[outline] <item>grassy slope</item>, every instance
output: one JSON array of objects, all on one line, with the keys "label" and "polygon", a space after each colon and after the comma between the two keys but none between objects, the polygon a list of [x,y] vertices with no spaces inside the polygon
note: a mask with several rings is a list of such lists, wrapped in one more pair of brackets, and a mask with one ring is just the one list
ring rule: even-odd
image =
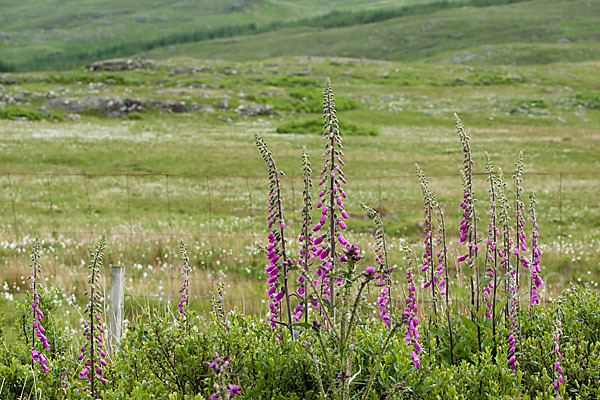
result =
[{"label": "grassy slope", "polygon": [[414,4],[416,0],[393,1],[389,0],[350,1],[334,0],[325,2],[314,0],[286,1],[266,0],[228,0],[224,1],[210,0],[191,1],[141,0],[133,2],[124,2],[112,0],[65,0],[24,1],[8,0],[3,2],[0,11],[0,59],[15,65],[34,57],[59,52],[74,52],[89,51],[122,43],[159,38],[172,34],[255,22],[261,24],[277,21],[287,21],[323,15],[333,10],[348,11],[386,8]]},{"label": "grassy slope", "polygon": [[600,12],[600,3],[587,0],[575,0],[567,2],[559,0],[534,0],[525,2],[486,8],[472,7],[439,11],[433,14],[405,17],[371,24],[324,30],[325,29],[299,28],[250,36],[201,42],[176,46],[176,49],[157,49],[148,53],[147,57],[167,57],[182,56],[234,60],[248,60],[286,55],[320,55],[408,61],[464,62],[486,64],[524,64],[592,60],[600,58],[600,26],[596,20]]}]

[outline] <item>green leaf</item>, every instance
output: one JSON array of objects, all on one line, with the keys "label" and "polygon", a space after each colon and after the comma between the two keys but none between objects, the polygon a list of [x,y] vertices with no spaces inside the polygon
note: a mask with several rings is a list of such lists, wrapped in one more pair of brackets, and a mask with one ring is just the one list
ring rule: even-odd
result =
[{"label": "green leaf", "polygon": [[292,326],[295,327],[299,327],[308,329],[312,327],[312,324],[306,323],[300,322],[302,323],[293,323]]}]

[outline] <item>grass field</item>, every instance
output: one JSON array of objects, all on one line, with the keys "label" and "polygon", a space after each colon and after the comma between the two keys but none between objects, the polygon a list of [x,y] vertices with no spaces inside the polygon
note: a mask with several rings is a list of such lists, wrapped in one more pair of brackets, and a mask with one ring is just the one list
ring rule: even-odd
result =
[{"label": "grass field", "polygon": [[[26,288],[28,246],[35,235],[44,238],[45,268],[54,285],[67,291],[80,291],[85,279],[84,263],[89,246],[105,229],[109,237],[107,264],[126,264],[129,294],[148,295],[148,282],[155,282],[157,295],[169,295],[178,289],[177,241],[183,237],[190,245],[192,262],[204,282],[197,290],[198,301],[208,307],[206,292],[221,270],[226,272],[232,293],[243,293],[247,308],[259,312],[264,261],[255,244],[264,243],[266,187],[265,170],[252,138],[258,132],[267,139],[287,176],[285,206],[292,230],[298,230],[300,202],[300,151],[305,144],[311,153],[315,167],[320,163],[321,137],[317,134],[277,134],[277,128],[287,123],[319,118],[321,84],[327,76],[332,79],[338,101],[340,120],[379,133],[375,136],[345,136],[351,236],[367,250],[372,228],[359,207],[360,200],[381,210],[391,239],[392,255],[399,261],[400,238],[405,237],[418,248],[421,234],[421,197],[414,171],[415,161],[431,176],[432,186],[450,217],[451,247],[456,246],[460,195],[459,164],[462,156],[451,113],[459,112],[472,137],[476,172],[483,172],[483,154],[486,150],[510,179],[518,151],[525,150],[525,189],[537,191],[545,266],[551,293],[578,279],[596,285],[600,271],[597,249],[600,241],[598,131],[600,116],[598,105],[599,66],[594,62],[521,67],[418,64],[334,58],[279,58],[261,62],[226,62],[179,59],[160,61],[149,69],[112,73],[77,71],[2,75],[2,93],[14,99],[26,91],[23,101],[5,105],[7,119],[0,120],[3,158],[0,162],[2,195],[2,247],[0,251],[1,272],[8,288]],[[108,119],[97,108],[74,114],[59,108],[48,109],[48,118],[39,112],[49,94],[74,101],[92,97],[163,99],[201,104],[197,111],[167,114],[149,106],[146,112]],[[244,107],[272,105],[273,115],[243,116]],[[478,176],[478,207],[487,207],[485,179]],[[23,120],[40,114],[40,121]]]}]

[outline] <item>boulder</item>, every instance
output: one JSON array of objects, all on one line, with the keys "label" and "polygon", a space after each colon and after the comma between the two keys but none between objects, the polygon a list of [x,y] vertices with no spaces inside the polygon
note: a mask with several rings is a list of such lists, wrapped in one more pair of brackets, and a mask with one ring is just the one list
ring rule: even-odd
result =
[{"label": "boulder", "polygon": [[77,98],[59,97],[50,99],[45,101],[43,106],[46,108],[59,108],[72,113],[81,113],[87,110],[99,109],[105,116],[113,118],[118,118],[133,112],[138,112],[142,113],[146,111],[146,104],[145,100],[114,97],[109,97],[90,96]]},{"label": "boulder", "polygon": [[268,104],[262,105],[264,104],[249,104],[245,105],[240,105],[235,111],[239,114],[245,116],[271,115],[275,114],[274,113],[274,109],[272,105]]},{"label": "boulder", "polygon": [[152,67],[156,64],[150,61],[133,60],[129,59],[109,59],[95,62],[87,65],[86,68],[91,71],[124,71],[133,70]]},{"label": "boulder", "polygon": [[189,112],[190,108],[186,104],[185,102],[181,101],[176,101],[168,99],[166,100],[161,100],[153,99],[149,101],[153,108],[163,113],[182,113]]}]

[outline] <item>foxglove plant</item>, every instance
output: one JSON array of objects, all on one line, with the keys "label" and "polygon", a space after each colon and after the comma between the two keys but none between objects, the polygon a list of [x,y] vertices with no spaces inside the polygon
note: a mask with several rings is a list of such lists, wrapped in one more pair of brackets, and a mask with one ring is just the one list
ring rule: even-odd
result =
[{"label": "foxglove plant", "polygon": [[[497,198],[499,209],[499,214],[500,226],[502,229],[502,248],[497,251],[500,258],[500,265],[503,271],[505,277],[504,282],[504,291],[506,296],[508,297],[509,291],[509,281],[507,278],[509,272],[512,268],[510,264],[510,251],[512,247],[510,220],[509,212],[510,208],[510,205],[506,196],[506,182],[501,168],[499,168],[497,182],[498,193]],[[505,320],[508,321],[509,311],[509,305],[507,301],[505,308]]]},{"label": "foxglove plant", "polygon": [[349,217],[344,208],[343,201],[347,196],[341,185],[347,183],[341,168],[344,166],[343,157],[343,146],[335,106],[334,92],[327,78],[323,93],[323,140],[325,141],[323,157],[325,161],[321,173],[319,199],[317,206],[321,211],[321,216],[318,223],[312,229],[316,236],[325,227],[325,232],[313,240],[316,246],[315,256],[319,258],[322,264],[319,270],[322,285],[328,287],[325,291],[324,299],[329,300],[332,312],[332,316],[335,320],[335,285],[343,285],[343,280],[337,276],[336,264],[343,261],[343,254],[336,250],[336,240],[348,250],[352,245],[342,236],[341,231],[346,229],[346,223],[343,221]]},{"label": "foxglove plant", "polygon": [[496,333],[496,314],[495,307],[496,303],[497,275],[495,270],[497,265],[497,259],[498,253],[497,244],[499,233],[497,226],[496,188],[497,184],[494,175],[494,168],[488,153],[486,151],[485,156],[485,162],[487,175],[487,179],[489,183],[488,195],[490,204],[488,210],[489,214],[488,235],[486,250],[485,266],[487,266],[487,276],[490,281],[483,289],[483,293],[486,303],[486,317],[492,319],[492,334],[495,341]]},{"label": "foxglove plant", "polygon": [[509,302],[510,304],[510,312],[509,316],[510,324],[508,340],[509,347],[508,354],[508,365],[512,370],[516,370],[516,361],[517,361],[515,344],[516,340],[515,336],[519,334],[517,327],[518,310],[518,306],[516,292],[518,290],[516,283],[515,271],[511,270],[508,277],[510,294]]},{"label": "foxglove plant", "polygon": [[298,262],[300,270],[300,275],[297,282],[300,286],[297,289],[297,295],[303,299],[294,309],[294,321],[299,322],[304,313],[304,322],[308,324],[309,313],[308,309],[309,295],[308,280],[310,280],[309,271],[309,263],[314,248],[316,249],[313,239],[311,228],[312,222],[312,218],[310,213],[313,208],[311,195],[312,183],[311,175],[312,173],[310,159],[305,147],[303,147],[302,160],[303,181],[304,185],[303,190],[303,202],[302,217],[303,223],[299,240],[301,247]]},{"label": "foxglove plant", "polygon": [[103,376],[103,368],[108,364],[105,360],[106,355],[103,349],[103,337],[104,330],[102,326],[101,315],[103,313],[102,300],[102,292],[98,284],[106,242],[105,237],[104,233],[91,253],[91,262],[89,266],[90,274],[88,281],[90,290],[85,293],[89,295],[89,301],[86,307],[85,315],[87,313],[88,320],[84,325],[83,331],[85,339],[85,344],[81,347],[81,351],[78,357],[78,361],[84,361],[84,367],[79,373],[79,378],[89,380],[90,384],[90,394],[95,400],[96,396],[96,384],[95,377],[97,376],[102,384],[106,384],[107,380]]},{"label": "foxglove plant", "polygon": [[[478,255],[477,234],[477,219],[475,205],[475,200],[473,186],[473,164],[471,151],[470,140],[458,115],[454,113],[456,127],[462,147],[463,153],[463,159],[461,171],[461,178],[463,186],[463,199],[461,203],[461,207],[463,211],[459,232],[460,236],[459,243],[467,243],[468,252],[464,255],[457,257],[457,263],[466,262],[470,275],[471,301],[471,319],[475,322],[479,313],[480,293],[479,277],[480,278],[478,263],[476,261]],[[481,338],[480,325],[477,323],[478,339],[478,346],[481,350]]]},{"label": "foxglove plant", "polygon": [[[419,269],[423,272],[429,271],[429,275],[424,285],[424,289],[431,287],[431,292],[432,304],[435,320],[437,320],[437,311],[436,304],[437,298],[436,293],[437,279],[436,272],[440,274],[443,272],[443,264],[440,263],[437,268],[434,266],[433,227],[433,223],[432,218],[433,208],[437,202],[430,191],[428,186],[428,182],[418,164],[415,164],[416,171],[423,195],[425,220],[424,218],[424,233],[425,237],[424,242],[425,248],[423,256],[423,266]],[[440,282],[442,287],[445,289],[444,282]],[[438,256],[440,258],[441,252]]]},{"label": "foxglove plant", "polygon": [[560,384],[564,384],[564,379],[563,375],[564,371],[561,365],[562,357],[560,351],[560,347],[559,342],[562,331],[560,318],[556,317],[555,320],[555,329],[553,333],[553,351],[554,355],[553,374],[553,385],[556,391],[556,395],[555,398],[561,398]]},{"label": "foxglove plant", "polygon": [[422,349],[418,342],[419,336],[419,332],[418,328],[419,322],[417,315],[418,310],[416,294],[416,287],[413,280],[412,268],[413,266],[413,257],[412,252],[405,243],[404,250],[407,260],[406,281],[407,279],[408,292],[405,303],[406,307],[403,314],[407,319],[407,329],[404,337],[409,349],[412,347],[411,355],[412,361],[418,371],[421,365],[419,355]]},{"label": "foxglove plant", "polygon": [[530,295],[530,308],[537,304],[540,305],[539,292],[544,283],[540,276],[541,272],[540,261],[540,257],[541,253],[539,248],[538,239],[539,238],[536,209],[535,207],[536,203],[535,195],[533,191],[531,191],[529,197],[530,201],[529,210],[532,228],[531,230],[532,236],[532,249],[531,272]]},{"label": "foxglove plant", "polygon": [[38,292],[42,289],[42,284],[38,281],[41,273],[41,267],[39,263],[40,253],[40,244],[38,239],[35,239],[32,246],[31,263],[31,267],[32,271],[30,276],[31,282],[30,288],[32,292],[33,296],[31,305],[33,310],[31,356],[32,354],[32,368],[36,361],[39,361],[41,367],[46,374],[49,370],[47,363],[47,358],[40,352],[36,349],[36,337],[40,339],[42,345],[45,350],[49,350],[50,348],[47,337],[45,335],[45,330],[42,324],[44,317],[44,313],[39,309],[40,300],[43,300],[43,295]]},{"label": "foxglove plant", "polygon": [[217,296],[213,292],[209,292],[209,297],[213,311],[214,315],[218,318],[224,321],[226,319],[224,303],[225,293],[225,284],[221,276],[217,282]]},{"label": "foxglove plant", "polygon": [[378,212],[371,208],[361,203],[362,207],[373,221],[375,225],[375,232],[374,234],[376,242],[374,250],[376,255],[376,259],[377,269],[375,278],[377,281],[377,286],[382,287],[379,298],[376,303],[380,310],[379,314],[386,327],[391,327],[390,317],[390,313],[388,309],[388,304],[391,308],[391,274],[395,269],[389,267],[387,249],[385,239],[385,232],[383,224]]},{"label": "foxglove plant", "polygon": [[[450,303],[448,287],[449,283],[448,268],[445,221],[444,212],[434,194],[430,191],[428,182],[420,166],[416,163],[416,170],[423,194],[425,211],[425,253],[424,255],[425,261],[421,271],[426,271],[428,265],[430,270],[430,278],[425,284],[425,289],[431,285],[432,289],[432,296],[434,308],[434,313],[436,313],[436,297],[435,286],[439,287],[439,294],[445,300],[446,310],[446,316],[448,327],[449,336],[450,358],[451,364],[454,364],[454,349],[452,324],[450,314]],[[436,232],[435,239],[431,237],[433,226],[431,215],[433,211],[436,216]],[[435,256],[436,265],[434,269],[434,243],[438,250]],[[439,345],[439,336],[435,337]],[[440,278],[438,283],[438,275]]]},{"label": "foxglove plant", "polygon": [[215,393],[211,394],[209,398],[211,400],[227,400],[232,399],[237,395],[241,393],[241,388],[238,386],[230,383],[226,383],[227,373],[230,364],[228,355],[224,355],[222,359],[216,351],[212,362],[206,362],[206,365],[210,367],[214,373],[214,381],[213,388],[215,389]]},{"label": "foxglove plant", "polygon": [[189,279],[191,271],[191,267],[187,253],[187,246],[182,239],[180,242],[180,252],[183,263],[181,273],[184,277],[184,281],[180,287],[179,291],[181,298],[178,304],[179,315],[177,317],[178,327],[185,332],[187,332],[189,328],[189,311],[188,307],[189,301]]},{"label": "foxglove plant", "polygon": [[[514,250],[514,253],[516,257],[515,263],[516,269],[516,279],[517,289],[520,289],[520,282],[519,265],[522,264],[524,268],[530,268],[529,261],[525,256],[525,252],[527,251],[525,228],[525,217],[524,219],[525,208],[524,204],[521,200],[521,196],[523,192],[522,184],[523,164],[523,152],[520,151],[515,166],[514,181],[515,179],[515,208],[516,238]],[[517,292],[517,299],[520,297],[519,292]]]},{"label": "foxglove plant", "polygon": [[[267,166],[268,172],[269,187],[268,206],[268,229],[270,229],[268,236],[269,244],[266,249],[269,264],[264,270],[268,275],[267,284],[268,282],[267,294],[272,300],[270,304],[270,315],[271,327],[274,328],[279,321],[281,312],[281,301],[285,297],[287,308],[287,323],[284,323],[292,333],[292,320],[290,300],[288,285],[288,270],[291,266],[292,262],[287,256],[286,250],[285,231],[285,223],[283,214],[281,197],[280,172],[277,168],[273,157],[266,143],[259,135],[255,135],[255,142]],[[283,288],[278,287],[281,285],[279,280],[282,275],[283,283]]]}]

